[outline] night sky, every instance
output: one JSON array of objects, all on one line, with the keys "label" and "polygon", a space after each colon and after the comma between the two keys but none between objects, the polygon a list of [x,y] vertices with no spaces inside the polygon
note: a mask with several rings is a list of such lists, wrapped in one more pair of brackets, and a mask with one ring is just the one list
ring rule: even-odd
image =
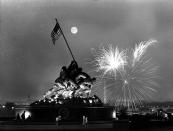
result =
[{"label": "night sky", "polygon": [[[147,53],[153,58],[153,63],[159,66],[159,72],[160,77],[158,91],[153,97],[153,101],[173,101],[173,7],[173,2],[167,0],[161,1],[163,0],[1,0],[0,13],[0,100],[26,100],[29,93],[32,99],[36,99],[43,95],[47,90],[51,88],[55,80],[59,74],[60,68],[64,65],[69,65],[71,61],[71,57],[65,44],[63,37],[60,37],[55,46],[51,42],[50,34],[55,24],[55,17],[58,19],[75,57],[78,63],[86,72],[90,70],[90,68],[87,63],[88,59],[92,60],[93,56],[91,52],[91,48],[97,48],[101,45],[113,44],[123,48],[134,47],[135,44],[141,41],[148,40],[152,38],[157,40],[158,44],[153,47],[151,47]],[[78,34],[72,34],[70,30],[72,26],[78,26]]]}]

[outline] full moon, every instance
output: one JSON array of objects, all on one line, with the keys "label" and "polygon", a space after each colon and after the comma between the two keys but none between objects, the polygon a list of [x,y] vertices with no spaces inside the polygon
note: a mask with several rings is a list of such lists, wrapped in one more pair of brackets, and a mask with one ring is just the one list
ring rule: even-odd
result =
[{"label": "full moon", "polygon": [[78,28],[76,27],[71,27],[71,33],[73,34],[77,34],[78,30]]}]

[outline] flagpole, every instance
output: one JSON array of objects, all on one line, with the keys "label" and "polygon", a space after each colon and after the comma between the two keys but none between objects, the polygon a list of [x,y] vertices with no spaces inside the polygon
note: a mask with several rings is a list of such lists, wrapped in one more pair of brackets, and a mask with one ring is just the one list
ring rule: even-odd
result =
[{"label": "flagpole", "polygon": [[[58,23],[59,25],[59,27],[63,36],[64,39],[69,51],[70,51],[70,53],[74,61],[76,61],[70,47],[64,34],[59,23]],[[58,21],[56,17],[55,19],[57,23]]]}]

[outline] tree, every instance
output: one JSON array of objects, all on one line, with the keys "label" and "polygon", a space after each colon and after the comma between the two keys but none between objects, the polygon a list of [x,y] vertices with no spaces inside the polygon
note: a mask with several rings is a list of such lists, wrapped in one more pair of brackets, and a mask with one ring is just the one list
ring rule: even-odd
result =
[{"label": "tree", "polygon": [[15,108],[15,103],[13,102],[6,102],[5,107],[9,110],[11,110],[14,106]]}]

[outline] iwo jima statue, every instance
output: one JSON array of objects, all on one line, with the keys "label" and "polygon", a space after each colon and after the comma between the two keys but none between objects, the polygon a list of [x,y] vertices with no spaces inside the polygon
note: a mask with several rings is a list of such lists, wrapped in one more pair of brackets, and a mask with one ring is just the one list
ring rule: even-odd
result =
[{"label": "iwo jima statue", "polygon": [[68,48],[72,56],[73,60],[71,63],[68,67],[64,66],[61,69],[59,77],[56,79],[54,84],[52,88],[45,94],[41,100],[35,102],[30,105],[30,110],[32,113],[32,121],[55,121],[57,117],[58,118],[61,117],[61,121],[82,121],[83,116],[87,117],[89,121],[96,120],[107,120],[112,118],[112,114],[113,108],[111,107],[104,106],[100,99],[95,95],[94,96],[90,96],[91,90],[93,86],[93,84],[96,80],[96,78],[92,78],[86,73],[82,71],[82,68],[78,67],[78,65],[74,58],[74,57],[61,29],[57,20],[56,18],[56,24],[51,35],[53,43],[54,45],[56,40],[55,36],[57,33],[58,37],[61,33],[62,34],[66,42]]},{"label": "iwo jima statue", "polygon": [[90,94],[93,83],[96,79],[95,78],[91,78],[87,73],[83,72],[82,73],[82,68],[79,68],[77,63],[76,61],[72,61],[68,68],[65,66],[63,66],[61,70],[60,75],[55,81],[55,83],[52,89],[46,93],[44,97],[50,99],[54,100],[57,98],[64,98],[62,99],[71,98],[88,98]]}]

